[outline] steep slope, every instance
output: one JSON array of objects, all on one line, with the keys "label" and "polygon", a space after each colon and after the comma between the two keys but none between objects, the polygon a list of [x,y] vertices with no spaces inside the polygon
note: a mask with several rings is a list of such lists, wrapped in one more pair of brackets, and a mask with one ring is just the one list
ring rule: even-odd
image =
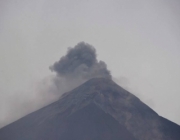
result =
[{"label": "steep slope", "polygon": [[162,130],[165,135],[171,140],[171,139],[174,140],[175,139],[176,140],[180,139],[180,126],[162,117],[161,116],[161,121],[163,125],[162,126]]},{"label": "steep slope", "polygon": [[[30,114],[15,122],[5,127],[0,130],[0,139],[4,140],[60,140],[107,140],[150,140],[179,140],[179,130],[180,126],[174,124],[164,119],[133,95],[116,84],[111,80],[103,78],[95,78],[86,82],[80,86],[73,90],[64,94],[59,100],[35,112]],[[168,127],[171,126],[172,130]]]},{"label": "steep slope", "polygon": [[90,104],[69,116],[64,115],[66,116],[56,115],[51,117],[44,121],[37,122],[32,120],[33,116],[30,115],[26,117],[26,120],[22,119],[11,125],[11,127],[7,127],[2,130],[0,137],[0,139],[9,140],[42,140],[96,140],[118,140],[122,139],[127,140],[135,140],[131,133],[128,132],[125,127],[121,125],[114,119],[108,114],[107,114],[92,103],[90,103]]}]

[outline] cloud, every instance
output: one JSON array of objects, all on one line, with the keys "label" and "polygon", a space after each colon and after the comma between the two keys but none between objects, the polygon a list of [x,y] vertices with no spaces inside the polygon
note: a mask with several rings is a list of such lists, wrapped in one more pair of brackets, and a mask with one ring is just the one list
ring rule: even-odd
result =
[{"label": "cloud", "polygon": [[85,80],[87,80],[94,77],[102,77],[111,78],[111,76],[110,72],[107,68],[106,63],[102,61],[98,61],[97,58],[96,51],[94,47],[84,42],[80,42],[73,48],[69,48],[67,54],[61,58],[58,62],[55,62],[53,66],[50,67],[51,70],[56,72],[58,76],[63,77],[70,79],[81,78]]}]

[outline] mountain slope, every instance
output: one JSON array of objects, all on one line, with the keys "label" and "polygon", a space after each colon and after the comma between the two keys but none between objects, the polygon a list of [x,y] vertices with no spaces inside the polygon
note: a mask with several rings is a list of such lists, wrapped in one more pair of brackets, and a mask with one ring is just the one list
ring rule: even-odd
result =
[{"label": "mountain slope", "polygon": [[180,126],[162,117],[161,116],[161,121],[163,125],[162,126],[162,130],[165,135],[170,139],[175,140],[173,139],[177,140],[180,139]]},{"label": "mountain slope", "polygon": [[164,119],[133,95],[119,86],[111,80],[103,78],[95,78],[86,82],[72,91],[66,93],[57,101],[35,112],[30,114],[15,122],[1,129],[0,130],[0,139],[11,140],[60,140],[107,140],[136,140],[179,140],[180,126],[174,124]]}]

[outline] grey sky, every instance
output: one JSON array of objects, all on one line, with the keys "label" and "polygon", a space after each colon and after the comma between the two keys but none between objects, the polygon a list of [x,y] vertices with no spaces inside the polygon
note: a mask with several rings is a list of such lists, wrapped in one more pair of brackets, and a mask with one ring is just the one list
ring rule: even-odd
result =
[{"label": "grey sky", "polygon": [[[97,49],[98,59],[105,61],[112,74],[116,81],[124,86],[146,103],[161,115],[179,124],[180,124],[180,38],[180,2],[176,0],[91,0],[14,0],[1,0],[0,3],[0,92],[0,127],[12,121],[8,116],[15,114],[18,107],[22,109],[20,102],[29,106],[33,106],[32,110],[39,108],[37,96],[35,91],[38,84],[52,74],[49,67],[62,56],[66,54],[67,47],[74,46],[80,41],[84,41],[92,45]],[[23,116],[17,115],[16,119]],[[15,108],[13,113],[12,110],[13,106]],[[26,110],[26,105],[23,109]]]}]

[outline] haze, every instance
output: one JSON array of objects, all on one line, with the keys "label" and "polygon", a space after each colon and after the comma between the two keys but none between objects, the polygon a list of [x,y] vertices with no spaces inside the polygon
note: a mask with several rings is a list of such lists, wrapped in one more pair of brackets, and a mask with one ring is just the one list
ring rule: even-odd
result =
[{"label": "haze", "polygon": [[[68,47],[72,47],[82,41],[86,42],[92,45],[96,48],[99,60],[103,60],[107,65],[115,81],[137,96],[152,108],[160,115],[180,124],[180,85],[180,15],[180,2],[177,0],[136,0],[91,0],[87,1],[77,0],[50,0],[0,0],[0,84],[0,127],[1,127],[19,118],[28,113],[41,107],[45,104],[56,100],[56,95],[52,94],[52,97],[46,96],[48,91],[46,88],[50,84],[47,79],[54,76],[48,67],[58,61],[61,56],[65,55]],[[67,89],[61,90],[66,91]]]}]

